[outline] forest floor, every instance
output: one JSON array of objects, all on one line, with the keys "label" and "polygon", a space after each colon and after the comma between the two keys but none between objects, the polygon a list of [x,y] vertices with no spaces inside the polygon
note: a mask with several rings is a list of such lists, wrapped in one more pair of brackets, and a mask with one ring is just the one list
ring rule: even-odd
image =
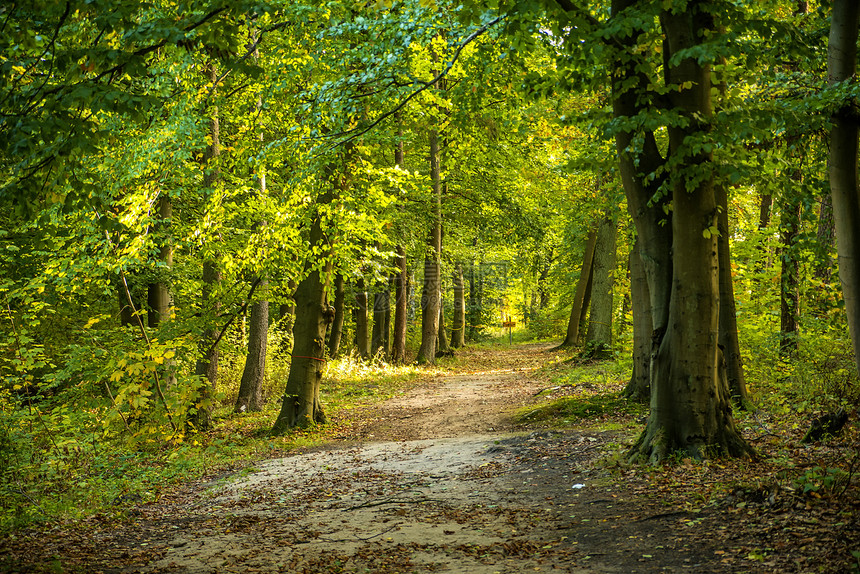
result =
[{"label": "forest floor", "polygon": [[[826,468],[813,465],[841,447],[809,447],[815,451],[794,450],[792,468],[806,476],[804,483],[785,473],[785,444],[796,439],[760,420],[745,433],[763,453],[761,462],[679,461],[668,467],[629,466],[623,456],[641,429],[641,415],[626,411],[543,427],[523,423],[522,408],[538,407],[555,397],[586,391],[618,392],[623,381],[555,386],[546,364],[556,357],[543,345],[521,345],[502,351],[478,347],[462,351],[459,366],[410,385],[409,390],[381,404],[358,406],[338,425],[340,435],[323,447],[256,462],[251,466],[184,485],[154,501],[138,505],[125,522],[94,518],[44,531],[20,531],[0,541],[0,570],[12,572],[197,573],[457,572],[462,574],[545,572],[851,572],[852,551],[860,550],[859,513],[853,474],[848,474],[843,487],[826,483]],[[821,467],[821,481],[808,472]]]}]

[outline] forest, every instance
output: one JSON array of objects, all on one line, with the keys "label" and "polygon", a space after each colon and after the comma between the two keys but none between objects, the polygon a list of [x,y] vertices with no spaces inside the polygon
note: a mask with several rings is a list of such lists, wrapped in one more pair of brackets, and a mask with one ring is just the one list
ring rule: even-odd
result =
[{"label": "forest", "polygon": [[[830,463],[797,469],[804,493],[849,495],[856,529],[860,342],[860,122],[856,73],[860,7],[852,0],[464,0],[267,0],[14,0],[0,6],[0,303],[0,532],[89,516],[223,466],[305,445],[342,427],[354,393],[388,393],[449,368],[468,368],[469,350],[541,343],[549,361],[611,369],[617,374],[613,400],[640,414],[617,464],[659,468],[729,459],[753,464],[772,456],[747,430],[775,420],[823,449],[836,434],[849,437]],[[360,380],[366,390],[344,392],[345,380]]]}]

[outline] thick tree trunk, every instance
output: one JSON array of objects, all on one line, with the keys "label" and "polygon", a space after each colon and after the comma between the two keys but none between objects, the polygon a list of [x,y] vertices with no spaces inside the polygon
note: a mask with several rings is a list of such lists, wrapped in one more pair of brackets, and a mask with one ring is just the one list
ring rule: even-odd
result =
[{"label": "thick tree trunk", "polygon": [[584,307],[587,307],[586,298],[587,292],[590,293],[589,285],[592,275],[592,265],[595,251],[597,236],[597,230],[591,230],[588,235],[583,256],[583,261],[580,274],[578,279],[570,315],[565,338],[559,347],[564,348],[573,347],[577,345],[579,338],[581,319]]},{"label": "thick tree trunk", "polygon": [[455,266],[453,278],[454,308],[452,322],[452,329],[451,346],[454,348],[460,348],[465,346],[465,330],[466,314],[465,295],[464,280],[462,264],[458,262]]},{"label": "thick tree trunk", "polygon": [[631,304],[633,312],[633,371],[629,382],[624,391],[624,395],[634,401],[644,403],[650,400],[650,377],[652,324],[647,279],[639,250],[639,244],[637,240],[630,252],[629,258],[631,297]]},{"label": "thick tree trunk", "polygon": [[[261,411],[264,405],[263,396],[263,385],[265,377],[266,351],[269,320],[269,302],[264,300],[255,302],[251,307],[249,318],[250,324],[248,342],[248,350],[236,402],[234,408],[234,412],[240,412]],[[266,281],[260,281],[261,288],[265,289]]]},{"label": "thick tree trunk", "polygon": [[[659,342],[667,326],[672,273],[671,247],[672,235],[670,196],[666,194],[654,197],[666,176],[653,174],[662,174],[665,161],[660,152],[653,132],[620,131],[616,136],[616,148],[619,159],[620,172],[629,212],[636,228],[641,258],[648,282],[655,344]],[[650,66],[636,53],[637,36],[617,37],[617,42],[628,48],[619,57],[615,79],[612,83],[613,114],[617,118],[632,118],[645,111],[640,95],[648,92],[650,80],[643,71]],[[627,8],[637,4],[637,0],[612,0],[612,15],[618,14]]]},{"label": "thick tree trunk", "polygon": [[[854,101],[846,101],[843,106],[832,118],[829,171],[832,200],[837,241],[838,266],[850,335],[852,340],[856,366],[860,371],[860,184],[858,180],[858,138],[860,127]],[[834,0],[832,4],[831,26],[828,50],[828,83],[832,85],[853,79],[856,71],[858,28],[860,24],[860,4],[853,0]]]},{"label": "thick tree trunk", "polygon": [[338,273],[335,279],[334,314],[333,320],[330,327],[330,331],[328,341],[328,353],[331,358],[337,357],[340,349],[344,322],[345,293],[344,288],[344,279],[342,274]]},{"label": "thick tree trunk", "polygon": [[421,344],[416,359],[419,364],[435,364],[436,351],[441,301],[441,271],[440,267],[442,234],[441,223],[441,177],[438,135],[434,129],[430,131],[430,172],[432,181],[434,203],[432,215],[432,225],[428,240],[428,249],[425,257],[423,286],[421,303],[422,313],[422,335]]},{"label": "thick tree trunk", "polygon": [[773,196],[770,194],[763,194],[760,196],[759,207],[759,219],[758,228],[760,231],[766,229],[770,224],[770,220],[773,201]]},{"label": "thick tree trunk", "polygon": [[747,396],[746,385],[738,337],[737,319],[731,267],[730,238],[728,212],[728,197],[726,188],[721,185],[715,185],[715,200],[720,209],[717,218],[717,226],[720,234],[717,239],[719,264],[719,345],[722,350],[726,364],[726,374],[731,395],[736,402],[742,405]]},{"label": "thick tree trunk", "polygon": [[[319,196],[308,236],[310,253],[320,253],[306,264],[306,276],[299,284],[295,292],[296,317],[293,330],[294,342],[289,374],[281,409],[272,429],[273,435],[282,434],[292,427],[307,427],[317,423],[325,423],[326,419],[319,396],[320,384],[325,363],[325,338],[327,327],[334,317],[334,309],[328,305],[327,294],[332,273],[331,247],[324,232],[324,208],[333,202],[336,190],[344,190],[347,185],[347,167],[352,150],[347,146],[342,165],[343,173],[337,174],[334,168],[327,169],[328,188]],[[321,270],[318,266],[320,258],[324,262]]]},{"label": "thick tree trunk", "polygon": [[[710,70],[690,55],[667,68],[669,84],[680,87],[670,93],[673,109],[687,119],[683,127],[676,125],[669,127],[670,152],[678,162],[672,188],[672,280],[668,308],[667,327],[652,365],[651,413],[645,430],[630,454],[634,457],[660,462],[677,452],[696,458],[725,454],[732,456],[752,456],[753,452],[738,432],[734,424],[723,358],[718,345],[719,317],[719,265],[717,237],[708,230],[717,227],[717,210],[709,152],[691,153],[685,142],[702,138],[707,128],[706,118],[710,117]],[[693,0],[684,12],[663,11],[660,20],[667,40],[664,46],[666,61],[671,62],[672,55],[698,48],[713,20],[706,10],[707,2]]]},{"label": "thick tree trunk", "polygon": [[[322,277],[319,271],[313,270],[299,284],[295,295],[296,307],[296,318],[293,331],[294,345],[289,374],[281,409],[273,427],[272,433],[278,435],[293,427],[307,427],[317,423],[325,423],[326,419],[319,397],[319,389],[325,363],[325,353],[324,340],[327,323],[333,315],[333,311],[328,307],[326,299],[326,287],[322,278],[331,271],[330,264],[327,264]],[[319,245],[322,241],[321,225],[318,216],[311,232],[311,245]]]},{"label": "thick tree trunk", "polygon": [[593,266],[593,279],[591,309],[588,329],[586,335],[586,343],[595,356],[599,358],[607,358],[611,356],[612,340],[612,326],[614,279],[614,273],[616,265],[616,243],[617,231],[614,221],[608,217],[603,219],[599,227],[594,251]]},{"label": "thick tree trunk", "polygon": [[398,270],[395,276],[395,311],[392,348],[392,362],[396,364],[406,363],[406,347],[408,296],[408,280],[407,265],[404,248],[398,245],[396,249],[395,264]]},{"label": "thick tree trunk", "polygon": [[368,294],[365,288],[365,283],[363,278],[359,278],[356,284],[356,294],[355,296],[356,306],[354,310],[355,322],[355,334],[357,351],[360,357],[365,360],[370,357],[370,346],[368,324]]}]

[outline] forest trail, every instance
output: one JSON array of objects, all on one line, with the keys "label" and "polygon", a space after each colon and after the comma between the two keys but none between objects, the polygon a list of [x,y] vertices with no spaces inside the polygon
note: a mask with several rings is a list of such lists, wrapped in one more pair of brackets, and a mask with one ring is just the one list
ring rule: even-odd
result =
[{"label": "forest trail", "polygon": [[[631,433],[582,429],[563,432],[516,428],[510,416],[512,408],[536,402],[535,393],[548,385],[535,371],[553,357],[542,346],[522,346],[502,352],[504,364],[488,350],[467,350],[471,372],[456,372],[427,379],[401,396],[364,410],[350,435],[321,449],[258,463],[251,469],[193,484],[138,508],[136,519],[124,525],[69,531],[42,549],[45,568],[23,568],[19,571],[69,571],[119,573],[214,573],[447,572],[469,574],[544,572],[707,572],[768,571],[729,568],[698,525],[703,517],[635,491],[625,478],[596,462],[613,442],[629,443]],[[51,559],[65,568],[50,570]]]}]

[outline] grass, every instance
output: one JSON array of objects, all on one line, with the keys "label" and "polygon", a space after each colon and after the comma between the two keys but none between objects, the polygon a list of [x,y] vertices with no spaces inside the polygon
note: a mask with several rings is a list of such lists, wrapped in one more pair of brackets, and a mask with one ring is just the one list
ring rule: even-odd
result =
[{"label": "grass", "polygon": [[517,423],[528,423],[554,421],[560,424],[568,424],[576,422],[580,419],[604,417],[606,415],[619,415],[630,416],[644,411],[641,406],[631,403],[617,393],[604,393],[600,394],[584,394],[557,398],[536,407],[532,406],[522,408],[514,415]]}]

